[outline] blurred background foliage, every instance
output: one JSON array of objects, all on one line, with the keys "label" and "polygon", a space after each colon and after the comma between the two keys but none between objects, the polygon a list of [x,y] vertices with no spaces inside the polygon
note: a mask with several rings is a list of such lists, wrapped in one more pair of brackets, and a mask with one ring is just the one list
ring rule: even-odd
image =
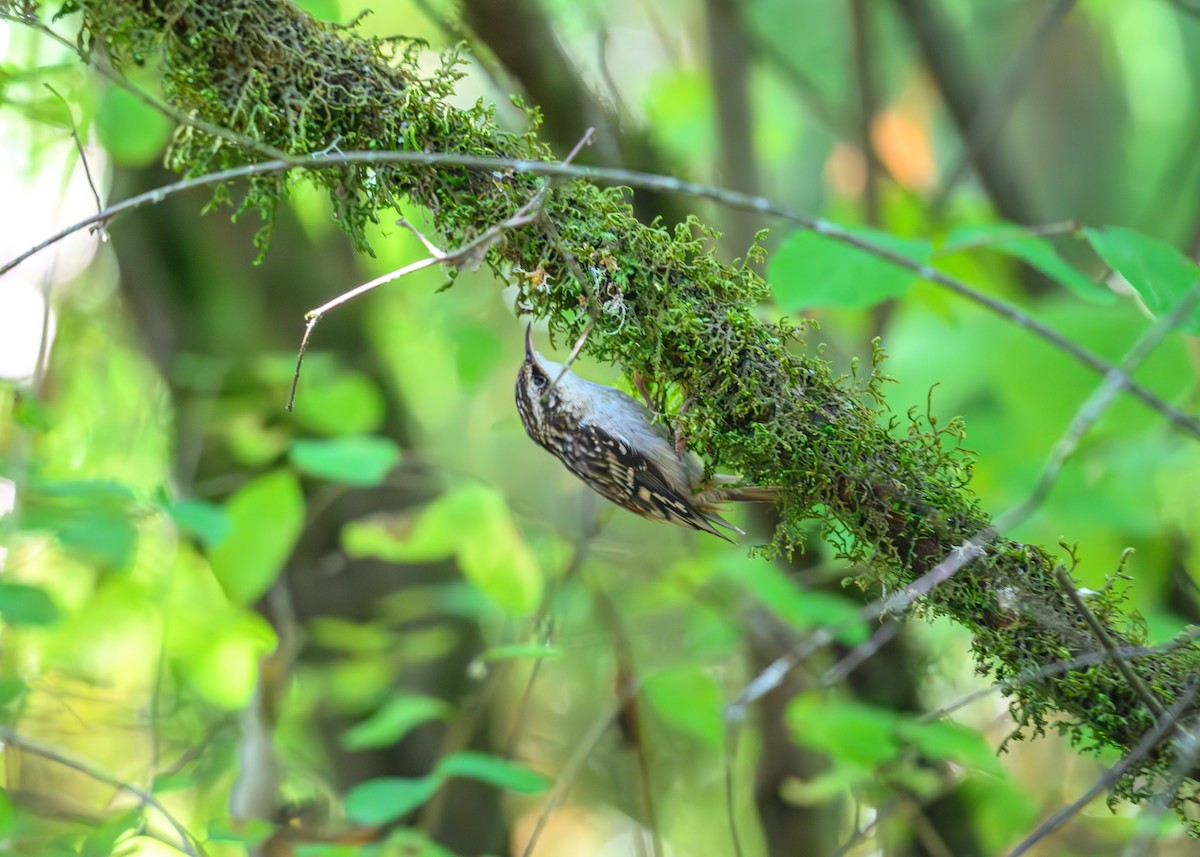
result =
[{"label": "blurred background foliage", "polygon": [[[879,626],[855,618],[862,594],[839,586],[849,573],[815,537],[791,565],[748,557],[771,521],[732,513],[752,534],[737,545],[641,520],[600,502],[525,436],[511,399],[523,345],[512,292],[487,273],[418,272],[330,314],[315,336],[294,413],[284,412],[305,311],[343,290],[426,255],[416,238],[386,219],[370,238],[375,258],[353,253],[324,198],[301,183],[276,222],[271,250],[257,266],[253,217],[199,216],[203,199],[180,195],[112,224],[112,235],[79,233],[6,274],[0,284],[0,501],[3,505],[0,676],[5,768],[0,849],[27,854],[523,854],[647,854],[1003,854],[1092,784],[1104,764],[1050,737],[1000,747],[1011,727],[998,693],[942,717],[921,717],[987,685],[970,672],[970,637],[946,623]],[[1153,322],[1127,270],[1072,226],[1125,227],[1111,242],[1200,255],[1200,10],[1182,0],[1023,2],[1004,0],[561,2],[557,0],[417,0],[380,5],[356,24],[361,33],[425,38],[429,65],[461,39],[470,45],[457,103],[491,102],[520,131],[510,92],[544,108],[543,138],[563,155],[590,124],[600,130],[585,159],[734,187],[840,222],[1007,301],[1114,363]],[[816,317],[825,354],[846,371],[882,337],[890,412],[963,416],[982,506],[997,514],[1022,502],[1098,377],[1023,327],[859,252],[777,225],[766,241],[774,299],[762,316]],[[1078,543],[1080,584],[1099,590],[1128,546],[1129,599],[1160,643],[1200,616],[1200,445],[1127,395],[1090,431],[1045,503],[1011,535],[1034,544]],[[174,124],[41,32],[7,21],[0,28],[3,262],[96,209],[84,165],[105,202],[173,181],[159,165]],[[1096,799],[1032,854],[1194,853],[1174,819]],[[1134,377],[1182,410],[1197,414],[1197,340],[1178,332],[1160,346]],[[704,200],[637,194],[639,213],[675,221],[691,211],[726,232],[716,252],[740,257],[763,222]],[[725,716],[762,668],[822,627],[838,633],[738,720]],[[885,627],[890,639],[854,670],[836,669],[845,653]],[[315,17],[347,24],[361,9],[335,0],[301,3]],[[622,384],[619,368],[581,361],[580,374]],[[149,56],[133,82],[158,94],[160,70]],[[45,22],[72,42],[76,18]]]}]

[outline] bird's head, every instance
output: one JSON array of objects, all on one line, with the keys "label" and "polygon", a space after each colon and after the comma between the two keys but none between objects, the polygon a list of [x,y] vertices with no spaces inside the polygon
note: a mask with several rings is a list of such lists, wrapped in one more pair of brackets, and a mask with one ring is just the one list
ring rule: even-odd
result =
[{"label": "bird's head", "polygon": [[528,434],[540,444],[547,430],[546,415],[558,407],[561,392],[553,385],[563,368],[560,364],[547,360],[535,350],[532,340],[532,323],[527,327],[525,340],[526,356],[517,376],[515,392],[516,404]]}]

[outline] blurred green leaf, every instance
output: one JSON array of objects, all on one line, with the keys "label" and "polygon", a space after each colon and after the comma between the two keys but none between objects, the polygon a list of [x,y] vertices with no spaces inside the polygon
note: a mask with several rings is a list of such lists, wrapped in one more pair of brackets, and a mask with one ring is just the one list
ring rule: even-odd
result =
[{"label": "blurred green leaf", "polygon": [[457,556],[460,568],[466,577],[497,604],[519,613],[529,613],[536,609],[541,597],[543,580],[540,568],[513,522],[506,503],[500,494],[479,484],[472,484],[454,491],[453,510],[446,518],[456,521],[459,529]]},{"label": "blurred green leaf", "polygon": [[850,790],[878,776],[874,768],[858,765],[838,759],[838,764],[833,765],[811,777],[803,779],[796,777],[789,777],[780,785],[780,797],[789,804],[801,806],[815,806],[841,797]]},{"label": "blurred green leaf", "polygon": [[407,515],[352,524],[343,528],[343,546],[352,557],[372,556],[394,562],[428,562],[455,556],[463,573],[471,583],[496,603],[513,611],[527,613],[535,609],[540,600],[543,582],[540,566],[516,527],[503,497],[493,490],[476,483],[469,483],[447,492],[414,516]]},{"label": "blurred green leaf", "polygon": [[109,570],[123,569],[132,561],[137,542],[137,531],[132,518],[133,493],[124,485],[108,481],[49,481],[35,480],[32,485],[22,522],[27,529],[53,532],[63,549],[85,562]]},{"label": "blurred green leaf", "polygon": [[216,547],[228,534],[232,527],[232,522],[225,508],[205,500],[190,498],[170,502],[166,508],[168,513],[182,531],[193,536],[208,549]]},{"label": "blurred green leaf", "polygon": [[140,826],[143,818],[141,809],[136,807],[106,818],[97,826],[88,831],[79,857],[106,857],[119,852],[117,845],[118,841]]},{"label": "blurred green leaf", "polygon": [[302,377],[297,397],[294,414],[298,423],[314,431],[327,435],[370,434],[379,430],[382,426],[385,414],[385,404],[382,394],[374,381],[364,374],[342,371],[323,381],[306,386]]},{"label": "blurred green leaf", "polygon": [[545,658],[557,658],[563,656],[563,650],[559,647],[534,643],[516,643],[492,646],[486,649],[479,657],[486,662],[492,662],[504,660],[526,658],[540,659]]},{"label": "blurred green leaf", "polygon": [[156,794],[194,788],[197,784],[197,778],[195,772],[189,770],[154,777],[151,790]]},{"label": "blurred green leaf", "polygon": [[860,607],[848,598],[829,592],[804,587],[772,563],[759,560],[749,560],[737,565],[731,558],[728,570],[730,578],[749,588],[763,607],[800,630],[808,630],[817,627],[837,627],[836,639],[852,646],[865,641],[870,633],[859,615]]},{"label": "blurred green leaf", "polygon": [[208,840],[216,842],[229,842],[242,844],[253,847],[259,845],[277,830],[277,825],[262,819],[252,818],[240,818],[235,821],[228,819],[208,825],[206,832]]},{"label": "blurred green leaf", "polygon": [[[799,230],[787,238],[777,252],[770,257],[769,276],[775,301],[785,313],[812,307],[837,308],[864,308],[905,294],[918,278],[916,274],[860,249],[807,230]],[[869,229],[847,228],[849,232],[913,261],[928,262],[932,251],[928,241],[900,238],[884,232]]]},{"label": "blurred green leaf", "polygon": [[323,440],[296,440],[291,446],[290,459],[297,469],[315,477],[352,485],[367,486],[380,484],[400,458],[400,450],[394,442],[386,438],[367,435],[349,435]]},{"label": "blurred green leaf", "polygon": [[34,586],[17,583],[0,583],[0,615],[5,623],[12,625],[47,626],[55,623],[59,617],[59,610],[44,590]]},{"label": "blurred green leaf", "polygon": [[430,799],[440,786],[440,779],[435,775],[412,779],[391,777],[369,780],[356,786],[346,795],[345,807],[348,818],[359,823],[369,825],[382,825],[398,820]]},{"label": "blurred green leaf", "polygon": [[724,739],[724,725],[722,715],[725,699],[713,676],[701,668],[682,667],[657,672],[646,679],[642,688],[646,698],[666,722],[714,747],[722,746]]},{"label": "blurred green leaf", "polygon": [[980,224],[956,228],[947,236],[938,254],[944,255],[976,248],[989,250],[1005,254],[1023,261],[1083,299],[1099,303],[1113,303],[1117,296],[1103,285],[1095,282],[1058,255],[1052,243],[1043,237],[1031,235],[1010,224]]},{"label": "blurred green leaf", "polygon": [[[1200,267],[1170,245],[1133,230],[1120,227],[1107,227],[1102,229],[1086,228],[1085,234],[1092,246],[1108,265],[1121,274],[1138,293],[1150,311],[1157,317],[1170,312],[1184,295],[1200,282]],[[1179,328],[1190,333],[1200,335],[1200,309],[1193,309],[1191,314]]]},{"label": "blurred green leaf", "polygon": [[375,516],[369,520],[348,522],[341,530],[342,549],[353,559],[373,558],[395,563],[430,561],[448,557],[454,548],[446,539],[435,544],[422,542],[413,531],[421,518],[419,514],[405,512],[387,516]]},{"label": "blurred green leaf", "polygon": [[416,695],[405,695],[390,699],[377,711],[367,719],[346,730],[341,739],[342,746],[351,751],[394,745],[415,727],[432,720],[447,718],[452,712],[452,707],[445,701],[431,697]]},{"label": "blurred green leaf", "polygon": [[296,477],[288,471],[278,470],[261,476],[246,484],[229,498],[225,506],[231,525],[229,533],[211,553],[212,571],[232,602],[239,605],[249,604],[266,592],[278,574],[298,539],[304,521],[305,501]]},{"label": "blurred green leaf", "polygon": [[809,693],[797,697],[788,705],[786,720],[793,739],[799,744],[821,750],[838,760],[843,760],[856,765],[874,766],[897,758],[903,748],[897,739],[902,717],[895,711],[854,701]]},{"label": "blurred green leaf", "polygon": [[147,166],[161,157],[174,124],[162,114],[145,103],[132,93],[118,86],[112,86],[105,91],[96,115],[96,129],[101,142],[117,162],[124,166],[137,167]]},{"label": "blurred green leaf", "polygon": [[900,725],[899,733],[904,739],[917,747],[926,758],[958,762],[990,774],[999,775],[1002,770],[994,751],[979,733],[959,724],[949,721],[938,721],[927,723],[910,721]]},{"label": "blurred green leaf", "polygon": [[523,766],[499,757],[473,751],[461,751],[442,758],[437,765],[437,774],[446,778],[456,776],[478,780],[503,789],[523,794],[534,794],[548,789],[552,782],[543,775]]}]

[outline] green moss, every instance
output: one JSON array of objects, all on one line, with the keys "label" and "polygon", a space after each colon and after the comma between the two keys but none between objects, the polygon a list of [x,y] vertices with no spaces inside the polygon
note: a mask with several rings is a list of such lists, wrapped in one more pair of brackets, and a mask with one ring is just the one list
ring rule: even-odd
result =
[{"label": "green moss", "polygon": [[[827,362],[804,346],[805,325],[761,322],[754,308],[768,296],[768,286],[750,266],[720,264],[710,251],[718,236],[694,218],[672,230],[634,218],[627,190],[574,181],[557,183],[544,204],[545,220],[509,232],[489,251],[488,262],[500,277],[518,285],[520,307],[549,321],[554,335],[573,342],[594,318],[586,350],[643,378],[690,444],[713,465],[743,473],[749,481],[781,485],[780,525],[768,553],[793,551],[808,521],[817,520],[839,554],[862,569],[862,585],[893,591],[919,578],[990,525],[970,489],[971,459],[959,449],[963,426],[916,413],[881,424],[883,350],[878,345],[866,377],[835,378]],[[179,108],[235,133],[241,144],[191,128],[179,128],[166,161],[174,169],[193,176],[265,158],[266,147],[296,155],[331,150],[421,150],[545,160],[550,152],[536,139],[537,113],[527,110],[531,129],[520,136],[499,131],[490,105],[458,110],[445,103],[463,69],[454,50],[431,75],[418,72],[419,41],[369,38],[314,20],[288,3],[263,0],[126,2],[74,0],[65,11],[83,11],[85,44],[103,47],[117,65],[155,60],[163,63],[167,94]],[[921,600],[919,612],[948,616],[972,630],[979,669],[1007,680],[1100,647],[1054,579],[1057,558],[1040,548],[997,537],[984,552]],[[527,174],[395,164],[257,177],[241,190],[219,187],[213,201],[262,214],[264,248],[276,205],[302,177],[328,191],[338,222],[359,248],[369,252],[366,229],[404,197],[429,210],[445,247],[455,247],[513,215],[543,184]],[[1154,720],[1114,667],[1102,665],[1022,683],[1011,698],[1018,738],[1054,727],[1085,748],[1133,748]],[[1197,671],[1197,649],[1192,644],[1136,664],[1167,707],[1187,691]],[[1122,781],[1118,794],[1137,799],[1171,769],[1172,747],[1165,740]],[[1120,646],[1142,639],[1139,628],[1124,617],[1121,594],[1111,587],[1092,601]],[[761,259],[757,243],[746,256]]]}]

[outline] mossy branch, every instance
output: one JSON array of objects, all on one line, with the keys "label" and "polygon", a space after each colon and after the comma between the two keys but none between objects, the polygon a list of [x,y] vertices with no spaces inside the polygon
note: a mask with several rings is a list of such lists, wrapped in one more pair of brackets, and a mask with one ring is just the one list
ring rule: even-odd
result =
[{"label": "mossy branch", "polygon": [[[970,489],[971,460],[957,449],[962,427],[955,420],[940,429],[918,415],[883,427],[878,419],[880,350],[860,390],[834,378],[827,363],[802,350],[803,327],[760,321],[754,308],[769,295],[768,285],[746,264],[720,264],[709,251],[716,235],[694,219],[672,230],[634,218],[624,190],[575,181],[556,183],[542,209],[554,228],[536,223],[506,233],[487,256],[497,275],[519,286],[521,308],[550,320],[551,331],[574,340],[594,316],[586,350],[692,402],[676,420],[692,446],[715,466],[737,470],[753,481],[781,486],[780,525],[773,547],[787,551],[801,543],[805,523],[817,518],[839,554],[865,570],[863,584],[894,591],[926,575],[948,556],[982,542],[986,547],[920,601],[927,615],[946,615],[971,630],[979,668],[1006,680],[1091,652],[1124,650],[1143,642],[1137,623],[1122,613],[1121,595],[1110,585],[1087,604],[1109,638],[1103,643],[1054,576],[1060,562],[1049,551],[996,535]],[[271,150],[303,155],[330,149],[429,151],[541,160],[551,155],[536,137],[537,113],[527,109],[531,130],[520,136],[498,130],[490,105],[456,110],[447,100],[462,72],[454,51],[431,76],[417,71],[420,42],[369,38],[316,21],[284,0],[229,0],[225,2],[74,0],[63,11],[83,13],[80,44],[119,67],[161,59],[168,97],[177,108],[232,133],[215,136],[193,125],[178,128],[168,156],[168,165],[191,177],[260,160]],[[1198,705],[1186,694],[1200,667],[1200,649],[1188,641],[1170,652],[1136,659],[1140,691],[1110,662],[1021,684],[1010,704],[1020,730],[1041,733],[1050,725],[1090,750],[1111,745],[1129,754],[1157,722],[1142,695],[1154,694],[1160,713],[1180,704],[1182,723],[1194,720]],[[427,209],[446,246],[459,246],[513,215],[541,189],[543,180],[529,175],[456,167],[391,164],[333,169],[305,175],[328,190],[338,221],[360,249],[370,252],[365,231],[402,198]],[[1166,736],[1128,766],[1117,793],[1134,799],[1147,796],[1169,773],[1175,751]],[[274,208],[295,179],[289,174],[256,175],[236,206],[263,212],[262,246],[266,247]],[[1172,797],[1177,806],[1197,801],[1194,778]],[[216,201],[233,201],[233,187],[221,186]]]}]

